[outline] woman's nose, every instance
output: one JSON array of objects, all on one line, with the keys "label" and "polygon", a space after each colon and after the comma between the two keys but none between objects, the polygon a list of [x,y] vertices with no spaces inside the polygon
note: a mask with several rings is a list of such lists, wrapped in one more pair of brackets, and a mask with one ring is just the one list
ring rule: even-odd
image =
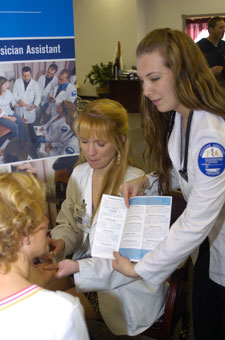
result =
[{"label": "woman's nose", "polygon": [[88,155],[95,155],[96,154],[95,145],[92,143],[91,142],[88,146]]},{"label": "woman's nose", "polygon": [[143,85],[143,94],[148,97],[153,93],[153,88],[151,84],[144,82]]}]

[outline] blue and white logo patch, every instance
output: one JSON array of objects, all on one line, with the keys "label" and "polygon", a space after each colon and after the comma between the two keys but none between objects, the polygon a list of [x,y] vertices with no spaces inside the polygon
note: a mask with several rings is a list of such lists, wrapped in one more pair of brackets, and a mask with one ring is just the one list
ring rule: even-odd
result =
[{"label": "blue and white logo patch", "polygon": [[72,93],[71,93],[74,98],[76,95],[76,91],[72,91]]},{"label": "blue and white logo patch", "polygon": [[225,151],[224,147],[220,144],[216,143],[208,143],[202,147],[199,153],[198,160],[198,164],[201,171],[205,175],[214,177],[219,175],[224,171],[225,165]]},{"label": "blue and white logo patch", "polygon": [[66,153],[67,154],[72,154],[76,151],[71,147],[66,147],[66,151],[65,149]]},{"label": "blue and white logo patch", "polygon": [[67,132],[68,130],[67,126],[63,125],[61,128],[62,133],[63,132]]}]

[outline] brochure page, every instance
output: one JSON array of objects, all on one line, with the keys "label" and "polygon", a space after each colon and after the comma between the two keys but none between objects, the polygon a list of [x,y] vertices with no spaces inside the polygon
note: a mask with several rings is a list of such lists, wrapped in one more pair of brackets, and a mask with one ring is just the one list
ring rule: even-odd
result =
[{"label": "brochure page", "polygon": [[152,250],[165,238],[169,231],[170,218],[171,212],[172,197],[156,196],[138,196],[130,199],[130,206],[128,210],[125,205],[123,197],[112,196],[108,195],[103,195],[100,208],[92,250],[92,256],[113,259],[113,251],[115,250],[120,252],[120,254],[129,258],[134,261],[138,261],[148,252]]}]

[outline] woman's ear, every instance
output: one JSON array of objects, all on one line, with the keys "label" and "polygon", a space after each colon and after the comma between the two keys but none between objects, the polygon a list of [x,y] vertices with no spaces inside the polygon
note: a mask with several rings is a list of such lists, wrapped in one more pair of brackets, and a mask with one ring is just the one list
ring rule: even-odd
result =
[{"label": "woman's ear", "polygon": [[127,138],[127,136],[122,136],[122,142],[125,143]]},{"label": "woman's ear", "polygon": [[21,240],[21,244],[24,245],[30,245],[30,242],[29,235],[25,235],[27,236],[23,236]]}]

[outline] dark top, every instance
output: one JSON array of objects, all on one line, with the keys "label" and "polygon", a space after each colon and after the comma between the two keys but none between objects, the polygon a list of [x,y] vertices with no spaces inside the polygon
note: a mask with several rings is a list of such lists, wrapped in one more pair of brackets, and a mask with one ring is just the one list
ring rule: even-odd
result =
[{"label": "dark top", "polygon": [[219,42],[217,46],[217,47],[211,42],[208,39],[204,38],[197,43],[197,45],[198,45],[205,56],[206,59],[209,65],[209,67],[218,66],[224,66],[224,68],[221,74],[223,77],[225,82],[225,41],[221,40]]}]

